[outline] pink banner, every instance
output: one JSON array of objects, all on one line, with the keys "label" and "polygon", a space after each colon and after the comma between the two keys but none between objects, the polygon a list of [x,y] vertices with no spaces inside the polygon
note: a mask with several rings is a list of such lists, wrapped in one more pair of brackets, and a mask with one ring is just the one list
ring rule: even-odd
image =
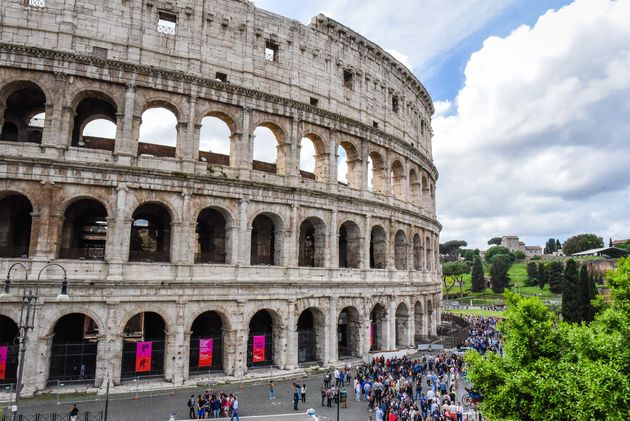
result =
[{"label": "pink banner", "polygon": [[253,353],[252,362],[261,362],[265,360],[265,335],[259,336],[253,336]]},{"label": "pink banner", "polygon": [[199,367],[208,367],[212,366],[213,348],[213,339],[200,339],[199,344]]},{"label": "pink banner", "polygon": [[372,348],[374,340],[374,325],[372,324],[370,324],[370,348]]},{"label": "pink banner", "polygon": [[136,363],[135,372],[147,372],[151,370],[151,362],[152,346],[152,342],[138,342],[136,352]]},{"label": "pink banner", "polygon": [[5,379],[6,374],[6,370],[8,351],[8,346],[0,346],[0,379]]}]

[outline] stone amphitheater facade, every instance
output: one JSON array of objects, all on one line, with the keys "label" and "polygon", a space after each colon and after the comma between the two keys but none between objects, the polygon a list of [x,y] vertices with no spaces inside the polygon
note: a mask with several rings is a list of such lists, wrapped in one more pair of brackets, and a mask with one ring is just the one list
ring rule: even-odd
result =
[{"label": "stone amphitheater facade", "polygon": [[[438,252],[440,226],[435,215],[435,184],[438,174],[432,161],[430,117],[434,111],[428,92],[409,70],[378,46],[330,18],[318,14],[308,26],[257,8],[248,0],[128,0],[116,1],[4,0],[0,6],[0,265],[3,277],[12,265],[10,291],[0,297],[0,347],[6,346],[8,358],[3,383],[14,382],[18,348],[14,344],[21,307],[20,283],[41,277],[36,319],[27,347],[24,380],[26,393],[43,390],[58,381],[100,387],[109,376],[117,386],[135,378],[156,378],[176,385],[216,376],[245,376],[272,364],[277,374],[304,364],[335,365],[347,358],[368,357],[371,351],[408,349],[436,333],[441,293]],[[177,117],[175,146],[138,142],[143,112],[154,107],[165,107]],[[229,156],[199,150],[201,122],[208,115],[224,120],[230,131]],[[272,130],[278,143],[276,163],[253,161],[254,129],[262,126]],[[84,126],[98,117],[116,124],[114,139],[83,136]],[[299,171],[302,138],[311,139],[316,151],[314,172]],[[68,273],[69,300],[57,299],[62,270],[49,262],[59,263]],[[346,154],[347,182],[338,182],[338,148]],[[142,361],[139,344],[150,343],[149,361]]]}]

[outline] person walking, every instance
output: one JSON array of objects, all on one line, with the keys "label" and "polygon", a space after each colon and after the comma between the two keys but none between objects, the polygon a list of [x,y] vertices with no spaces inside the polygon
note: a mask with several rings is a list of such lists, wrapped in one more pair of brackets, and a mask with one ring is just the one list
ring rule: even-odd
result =
[{"label": "person walking", "polygon": [[324,403],[326,396],[326,390],[324,386],[323,385],[320,387],[321,399],[321,405],[322,407],[326,405]]},{"label": "person walking", "polygon": [[301,402],[304,403],[305,403],[306,399],[306,390],[307,388],[305,383],[303,383],[301,389]]},{"label": "person walking", "polygon": [[270,381],[269,386],[269,400],[276,399],[275,385],[273,381]]},{"label": "person walking", "polygon": [[294,392],[294,396],[293,400],[294,404],[294,410],[298,411],[298,404],[300,400],[299,393],[300,388],[299,387],[295,387]]},{"label": "person walking", "polygon": [[234,421],[235,418],[238,421],[240,421],[239,414],[238,415],[239,408],[239,404],[238,400],[236,396],[235,395],[231,406],[231,416],[230,421]]},{"label": "person walking", "polygon": [[194,394],[190,396],[187,403],[189,410],[189,418],[192,419],[196,419],[195,406],[195,399]]},{"label": "person walking", "polygon": [[72,406],[70,411],[69,414],[70,421],[77,421],[78,417],[79,409],[78,411],[77,405],[75,402]]}]

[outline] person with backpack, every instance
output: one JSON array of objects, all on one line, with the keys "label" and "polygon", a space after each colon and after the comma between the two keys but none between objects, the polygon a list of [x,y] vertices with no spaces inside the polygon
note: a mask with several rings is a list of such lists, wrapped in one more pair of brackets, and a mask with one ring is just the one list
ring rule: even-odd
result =
[{"label": "person with backpack", "polygon": [[77,403],[73,404],[69,413],[69,415],[70,421],[77,421],[79,411],[76,404]]},{"label": "person with backpack", "polygon": [[234,421],[235,416],[237,421],[240,421],[239,414],[238,415],[239,409],[239,403],[237,398],[235,394],[231,406],[231,416],[230,421]]},{"label": "person with backpack", "polygon": [[191,395],[187,402],[187,405],[189,409],[189,418],[192,419],[196,419],[195,408],[195,399],[194,395],[195,394]]}]

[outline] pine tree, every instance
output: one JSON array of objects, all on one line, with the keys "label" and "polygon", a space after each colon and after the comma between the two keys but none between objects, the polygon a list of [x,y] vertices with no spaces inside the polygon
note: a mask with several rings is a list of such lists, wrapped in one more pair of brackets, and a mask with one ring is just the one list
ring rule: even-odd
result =
[{"label": "pine tree", "polygon": [[556,248],[555,246],[556,251],[558,251],[562,249],[562,244],[561,244],[559,239],[556,239]]},{"label": "pine tree", "polygon": [[527,265],[527,285],[530,286],[534,286],[538,284],[538,271],[537,266],[535,262],[530,261]]},{"label": "pine tree", "polygon": [[587,288],[588,294],[588,311],[585,315],[584,320],[589,322],[593,320],[596,312],[596,310],[592,303],[592,301],[596,298],[598,294],[598,290],[595,281],[595,277],[589,274],[587,269],[588,284]]},{"label": "pine tree", "polygon": [[498,293],[503,293],[505,289],[509,284],[510,280],[508,274],[512,261],[508,255],[496,255],[493,261],[490,268],[490,273],[491,277],[490,281],[493,292]]},{"label": "pine tree", "polygon": [[590,316],[592,312],[592,307],[591,302],[592,298],[590,296],[590,277],[588,273],[587,265],[582,265],[580,269],[579,278],[580,307],[581,308],[582,320],[586,321],[590,321]]},{"label": "pine tree", "polygon": [[471,276],[472,280],[472,292],[480,292],[485,290],[485,279],[483,270],[483,266],[481,260],[479,256],[475,256],[472,268]]},{"label": "pine tree", "polygon": [[545,275],[546,281],[549,285],[550,291],[556,294],[562,293],[563,275],[563,264],[559,261],[554,261],[549,264],[545,266]]},{"label": "pine tree", "polygon": [[538,286],[543,290],[546,282],[546,278],[545,265],[543,262],[539,262],[541,263],[538,263]]},{"label": "pine tree", "polygon": [[582,294],[578,277],[578,269],[575,260],[569,259],[566,264],[563,275],[562,296],[562,315],[565,321],[572,323],[578,323],[582,321],[583,311],[582,304],[584,298]]}]

